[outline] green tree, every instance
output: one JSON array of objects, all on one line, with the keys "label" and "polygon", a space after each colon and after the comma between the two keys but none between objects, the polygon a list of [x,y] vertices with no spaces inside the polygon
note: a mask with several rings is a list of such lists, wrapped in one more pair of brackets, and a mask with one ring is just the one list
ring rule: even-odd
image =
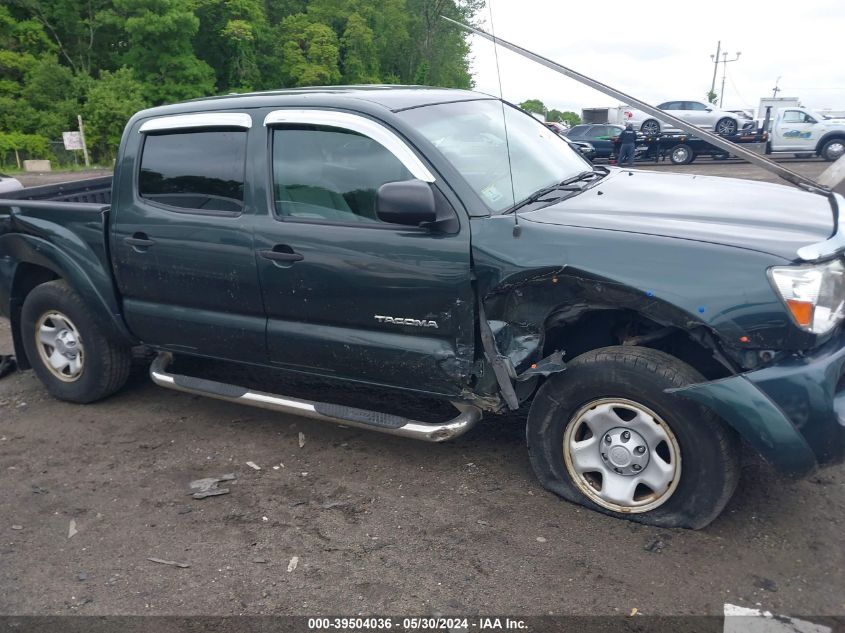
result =
[{"label": "green tree", "polygon": [[144,86],[135,79],[133,71],[125,67],[113,72],[104,71],[98,80],[91,83],[88,91],[84,113],[86,124],[86,141],[95,158],[104,162],[114,158],[124,128],[131,115],[147,106],[144,96]]},{"label": "green tree", "polygon": [[473,84],[469,66],[469,43],[465,32],[441,19],[444,15],[458,21],[471,23],[475,14],[484,6],[484,0],[407,0],[406,4],[409,14],[410,50],[404,58],[408,59],[409,69],[402,74],[403,78],[416,76],[422,63],[428,65],[426,84],[462,88],[471,88]]},{"label": "green tree", "polygon": [[207,63],[215,70],[217,87],[222,92],[252,90],[261,84],[261,74],[258,63],[260,38],[269,36],[264,8],[260,0],[198,0],[196,14],[201,23],[194,41],[194,48],[199,58]]},{"label": "green tree", "polygon": [[125,65],[133,69],[135,75],[144,86],[144,96],[150,102],[156,104],[178,101],[210,94],[214,91],[215,79],[213,69],[194,55],[193,40],[199,29],[199,20],[191,9],[191,5],[180,0],[113,0],[113,18],[122,19],[127,37],[126,51],[122,56]]},{"label": "green tree", "polygon": [[529,99],[519,104],[519,107],[528,112],[539,114],[545,116],[547,115],[548,111],[546,107],[543,102],[538,99]]},{"label": "green tree", "polygon": [[280,41],[282,41],[280,70],[286,85],[296,86],[327,85],[336,83],[340,80],[339,59],[339,42],[335,33],[328,25],[312,22],[306,14],[299,14],[287,17],[279,27]]},{"label": "green tree", "polygon": [[353,12],[347,19],[346,26],[340,41],[342,58],[341,62],[343,70],[343,82],[349,84],[379,83],[379,66],[373,31],[359,14]]},{"label": "green tree", "polygon": [[113,0],[87,0],[83,2],[76,0],[11,0],[10,4],[18,12],[39,24],[55,46],[62,62],[78,74],[90,74],[101,68],[110,68],[116,61],[116,52],[119,46],[119,29],[116,24],[107,19]]},{"label": "green tree", "polygon": [[555,109],[550,109],[546,115],[546,119],[549,121],[560,122],[565,122],[572,126],[577,125],[581,123],[581,118],[577,113],[570,111],[562,111]]}]

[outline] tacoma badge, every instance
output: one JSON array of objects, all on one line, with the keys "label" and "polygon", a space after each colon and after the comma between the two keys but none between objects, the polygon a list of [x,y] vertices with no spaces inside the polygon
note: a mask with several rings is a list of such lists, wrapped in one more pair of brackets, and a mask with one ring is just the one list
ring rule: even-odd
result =
[{"label": "tacoma badge", "polygon": [[432,320],[422,320],[410,318],[405,318],[393,317],[378,315],[374,315],[374,318],[380,323],[385,323],[403,325],[407,325],[428,328],[438,328],[437,322]]}]

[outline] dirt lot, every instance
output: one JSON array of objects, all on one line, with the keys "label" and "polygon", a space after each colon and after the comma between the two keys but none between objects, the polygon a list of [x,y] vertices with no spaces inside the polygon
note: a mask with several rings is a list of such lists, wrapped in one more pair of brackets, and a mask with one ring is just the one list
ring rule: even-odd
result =
[{"label": "dirt lot", "polygon": [[[725,603],[802,616],[845,615],[845,559],[842,546],[845,527],[845,468],[837,467],[798,483],[779,479],[759,460],[748,458],[737,493],[722,516],[704,531],[660,530],[608,518],[558,500],[536,484],[528,462],[520,417],[488,420],[452,444],[432,445],[318,423],[154,388],[140,366],[124,390],[104,403],[77,407],[50,399],[30,371],[0,379],[0,614],[310,614],[402,613],[616,614],[721,614]],[[235,473],[229,494],[197,501],[188,496],[189,480]],[[755,167],[701,162],[682,171],[759,175]],[[7,321],[0,320],[0,354],[12,353]],[[803,163],[795,166],[813,175],[821,172],[826,163]],[[181,568],[150,562],[151,557],[189,564]]]}]

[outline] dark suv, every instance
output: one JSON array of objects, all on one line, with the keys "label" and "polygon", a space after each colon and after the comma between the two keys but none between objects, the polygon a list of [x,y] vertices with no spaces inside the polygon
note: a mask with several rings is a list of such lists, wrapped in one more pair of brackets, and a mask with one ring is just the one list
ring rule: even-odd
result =
[{"label": "dark suv", "polygon": [[568,138],[574,141],[585,141],[590,143],[595,147],[596,153],[595,158],[610,158],[615,152],[615,147],[614,140],[625,129],[621,126],[609,124],[582,124],[571,127],[567,134]]}]

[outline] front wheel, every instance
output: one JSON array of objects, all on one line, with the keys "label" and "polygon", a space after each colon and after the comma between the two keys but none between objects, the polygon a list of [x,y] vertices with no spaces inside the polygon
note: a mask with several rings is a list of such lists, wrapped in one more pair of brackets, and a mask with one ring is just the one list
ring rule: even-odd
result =
[{"label": "front wheel", "polygon": [[710,411],[696,403],[664,391],[704,380],[691,366],[663,352],[646,348],[619,346],[586,352],[569,363],[565,372],[549,378],[536,395],[528,418],[527,440],[533,468],[543,485],[563,498],[610,515],[656,526],[702,528],[715,519],[733,494],[739,475],[739,455],[737,435]]},{"label": "front wheel", "polygon": [[21,313],[21,330],[25,352],[35,373],[51,394],[58,399],[79,403],[89,403],[103,398],[118,390],[125,382],[129,374],[131,361],[131,348],[112,340],[82,300],[64,281],[59,280],[39,285],[26,296]]}]

